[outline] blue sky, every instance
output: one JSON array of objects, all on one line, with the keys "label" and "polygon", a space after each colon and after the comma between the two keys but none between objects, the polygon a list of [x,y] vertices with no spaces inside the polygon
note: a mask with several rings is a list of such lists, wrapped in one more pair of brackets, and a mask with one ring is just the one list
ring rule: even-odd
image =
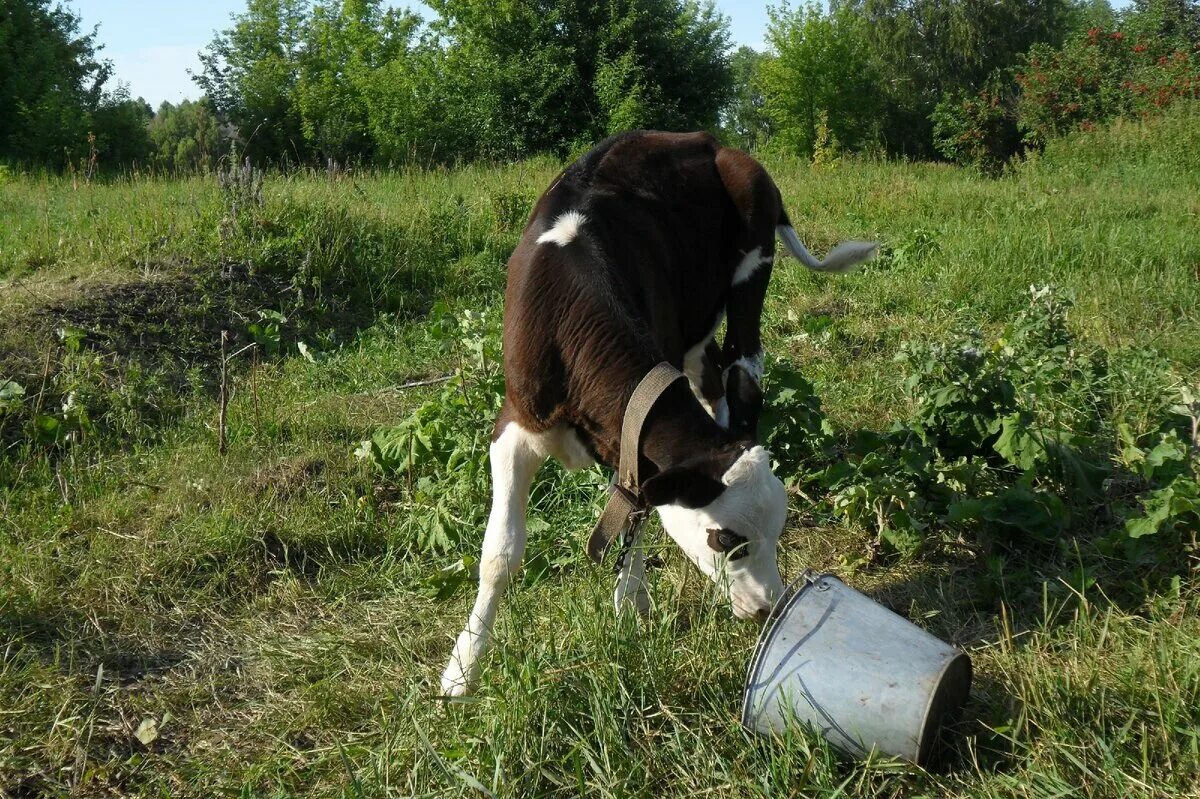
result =
[{"label": "blue sky", "polygon": [[[85,31],[99,24],[98,41],[104,45],[102,56],[113,61],[116,79],[128,85],[131,95],[142,97],[155,107],[163,100],[177,102],[185,98],[195,98],[199,92],[188,76],[187,69],[199,70],[197,54],[212,38],[215,31],[228,27],[230,15],[245,8],[245,0],[194,0],[190,2],[155,2],[151,0],[69,0],[65,4],[81,17]],[[716,5],[731,21],[732,38],[737,45],[746,44],[762,50],[766,24],[766,4],[747,0],[717,0]],[[426,17],[431,13],[418,3],[394,2],[396,6],[409,5]]]}]

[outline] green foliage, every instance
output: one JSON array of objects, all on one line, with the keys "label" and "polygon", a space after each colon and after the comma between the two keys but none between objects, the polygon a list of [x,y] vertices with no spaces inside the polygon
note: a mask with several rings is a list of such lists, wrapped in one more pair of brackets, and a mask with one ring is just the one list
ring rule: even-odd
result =
[{"label": "green foliage", "polygon": [[792,486],[804,476],[804,470],[832,453],[834,430],[826,419],[812,384],[784,361],[772,364],[764,390],[763,411],[759,427],[766,434],[765,444],[771,453],[773,468]]},{"label": "green foliage", "polygon": [[[354,455],[372,465],[386,482],[407,484],[408,489],[399,508],[402,520],[398,535],[417,551],[455,554],[466,559],[477,553],[479,536],[490,501],[491,478],[488,451],[493,424],[505,394],[499,343],[499,320],[495,315],[465,310],[455,315],[445,303],[438,303],[431,309],[426,330],[433,345],[457,365],[435,396],[419,406],[398,425],[377,429],[370,438],[361,442]],[[555,466],[538,493],[552,496],[558,517],[581,528],[587,524],[587,510],[604,480],[595,469],[571,475]],[[555,535],[557,528],[536,517],[529,529],[532,535],[526,570],[528,579],[535,580],[577,562],[580,544]],[[436,574],[429,586],[433,592],[444,597],[469,579],[469,562],[460,559]],[[583,504],[572,508],[563,497],[583,498]]]},{"label": "green foliage", "polygon": [[1019,151],[1021,139],[1016,123],[1015,98],[1000,85],[1001,81],[992,79],[988,86],[976,92],[957,91],[945,96],[932,113],[934,144],[939,153],[954,163],[971,167],[988,176],[997,176],[1011,157]]},{"label": "green foliage", "polygon": [[205,96],[196,101],[184,100],[177,106],[165,101],[160,105],[148,127],[154,153],[154,163],[160,168],[171,172],[186,173],[208,172],[214,169],[218,160],[228,152],[228,142],[220,135],[220,123],[213,105]]},{"label": "green foliage", "polygon": [[527,220],[530,216],[537,200],[537,196],[525,191],[508,191],[495,193],[490,196],[493,214],[496,221],[496,226],[499,231],[518,232],[523,229]]},{"label": "green foliage", "polygon": [[487,453],[490,429],[504,393],[498,343],[498,323],[492,318],[467,311],[457,318],[445,304],[437,304],[430,312],[429,334],[440,349],[453,356],[460,365],[437,396],[419,407],[398,426],[377,430],[369,440],[364,440],[355,454],[371,463],[388,478],[405,480],[413,489],[404,511],[405,523],[416,548],[445,552],[470,550],[460,538],[469,532],[473,537],[482,519],[480,509],[486,505],[489,483]]},{"label": "green foliage", "polygon": [[1084,177],[1103,171],[1114,171],[1130,176],[1138,171],[1152,170],[1163,173],[1200,174],[1200,101],[1176,102],[1160,116],[1141,119],[1117,119],[1109,124],[1090,131],[1082,130],[1051,139],[1042,151],[1033,153],[1021,167],[1024,171],[1062,178],[1069,175]]},{"label": "green foliage", "polygon": [[86,142],[92,112],[100,105],[104,86],[111,72],[111,64],[98,60],[95,33],[80,36],[80,18],[65,7],[51,4],[50,0],[6,0],[0,22],[0,157],[20,162],[60,167],[87,152]]},{"label": "green foliage", "polygon": [[772,135],[772,123],[766,111],[766,100],[762,83],[763,64],[773,56],[758,52],[747,46],[740,46],[729,60],[733,87],[730,101],[722,111],[722,131],[726,140],[742,149],[753,151],[765,145]]},{"label": "green foliage", "polygon": [[713,128],[730,89],[727,21],[710,4],[678,0],[623,0],[618,2],[553,4],[523,0],[498,6],[473,0],[445,0],[431,5],[439,16],[425,31],[413,14],[384,9],[378,0],[306,4],[292,1],[254,0],[230,29],[218,35],[203,55],[204,71],[196,80],[237,128],[250,158],[278,163],[320,160],[430,163],[568,150],[612,132],[633,127]]},{"label": "green foliage", "polygon": [[931,116],[937,104],[957,92],[977,93],[994,72],[1016,65],[1021,54],[1040,41],[1056,45],[1066,31],[1068,3],[1063,0],[999,0],[987,3],[945,2],[941,0],[856,0],[848,5],[863,17],[869,53],[882,80],[875,87],[882,100],[884,138],[888,151],[912,157],[928,157],[934,154]]},{"label": "green foliage", "polygon": [[288,321],[287,317],[277,311],[269,310],[261,310],[256,314],[257,320],[247,325],[247,332],[253,341],[266,356],[271,357],[278,355],[281,349],[282,342],[281,329]]},{"label": "green foliage", "polygon": [[[848,523],[874,530],[880,546],[908,559],[938,546],[963,545],[975,550],[1025,551],[1031,546],[1064,547],[1068,531],[1099,536],[1105,549],[1162,566],[1175,557],[1184,530],[1198,518],[1196,444],[1183,441],[1170,414],[1187,418],[1193,438],[1200,418],[1194,393],[1186,389],[1168,415],[1152,419],[1149,450],[1139,446],[1128,425],[1099,414],[1120,401],[1124,386],[1145,376],[1135,361],[1120,367],[1099,350],[1084,356],[1066,323],[1071,300],[1048,289],[1034,289],[1029,306],[992,342],[975,330],[946,343],[907,342],[898,354],[909,402],[909,415],[886,432],[862,430],[840,435],[825,420],[809,385],[785,369],[768,384],[766,419],[776,426],[768,441],[790,483],[817,485],[828,491],[829,509]],[[1098,527],[1092,510],[1108,485],[1129,486],[1113,522]],[[1135,539],[1161,532],[1174,536],[1153,549],[1135,546]],[[1170,385],[1160,377],[1155,390],[1166,395]],[[1119,452],[1114,449],[1118,438],[1125,443]]]},{"label": "green foliage", "polygon": [[865,23],[862,17],[843,5],[826,14],[818,5],[799,6],[793,13],[786,4],[770,10],[768,37],[776,56],[762,63],[760,80],[765,101],[765,111],[776,131],[771,146],[809,158],[832,137],[849,149],[862,149],[878,139],[877,106],[873,103],[879,78],[871,63]]},{"label": "green foliage", "polygon": [[1164,534],[1179,534],[1200,529],[1200,395],[1195,388],[1184,385],[1179,391],[1178,402],[1169,409],[1183,424],[1148,437],[1150,441],[1142,441],[1132,434],[1128,425],[1118,427],[1122,448],[1118,458],[1121,464],[1138,475],[1152,489],[1140,498],[1141,507],[1127,518],[1124,531],[1129,539],[1140,539],[1146,536]]},{"label": "green foliage", "polygon": [[1118,15],[1108,0],[1079,0],[1070,5],[1067,14],[1067,38],[1074,38],[1093,28],[1104,30],[1116,30],[1118,23]]},{"label": "green foliage", "polygon": [[153,113],[149,105],[142,99],[131,99],[123,86],[107,96],[91,116],[91,127],[95,132],[97,157],[101,165],[137,165],[144,168],[150,165],[153,147],[149,126]]},{"label": "green foliage", "polygon": [[1101,123],[1119,116],[1143,116],[1160,112],[1180,99],[1200,99],[1200,64],[1190,47],[1168,39],[1140,39],[1121,31],[1109,32],[1092,29],[1057,50],[1043,45],[1032,48],[1016,78],[1021,90],[1018,108],[1019,123],[1030,143],[1043,145],[1051,139],[1077,129],[1091,130]]},{"label": "green foliage", "polygon": [[88,332],[67,324],[56,331],[59,346],[55,353],[55,370],[34,401],[24,397],[22,387],[11,381],[0,382],[0,431],[6,432],[6,416],[12,416],[22,428],[18,441],[22,441],[35,452],[57,453],[69,450],[101,435],[108,441],[131,441],[153,436],[153,426],[166,416],[177,414],[184,399],[160,371],[134,362],[114,366],[105,355],[86,345]]},{"label": "green foliage", "polygon": [[366,161],[374,154],[368,95],[376,85],[372,80],[374,73],[386,64],[409,58],[408,44],[420,20],[408,11],[384,10],[379,0],[355,0],[343,3],[328,0],[314,5],[304,25],[304,45],[295,92],[295,99],[305,139],[317,157],[341,162]]},{"label": "green foliage", "polygon": [[500,7],[475,0],[446,0],[433,5],[441,17],[434,28],[447,43],[447,75],[470,74],[474,85],[462,109],[485,120],[476,148],[489,155],[547,151],[561,152],[616,131],[638,127],[671,129],[714,128],[732,85],[726,55],[729,25],[710,3],[675,0],[627,0],[599,3],[514,2]]},{"label": "green foliage", "polygon": [[206,97],[150,115],[143,99],[103,90],[112,68],[96,57],[95,34],[79,36],[80,18],[43,0],[14,0],[13,12],[0,21],[0,104],[14,110],[0,121],[0,159],[75,170],[89,180],[98,172],[147,165],[169,170],[209,171],[228,149],[230,135],[256,166],[322,165],[332,171],[358,165],[455,164],[477,159],[507,159],[537,153],[576,154],[605,135],[632,128],[721,130],[725,140],[751,150],[767,146],[832,165],[843,152],[877,152],[920,158],[941,156],[994,176],[1026,144],[1042,147],[1053,137],[1118,116],[1155,114],[1178,99],[1200,96],[1195,48],[1200,39],[1200,8],[1194,0],[1141,0],[1118,14],[1103,0],[999,0],[989,3],[877,0],[770,8],[767,54],[744,47],[730,56],[729,22],[709,0],[607,0],[600,2],[437,0],[430,21],[375,0],[252,0],[206,48],[196,80]]},{"label": "green foliage", "polygon": [[25,393],[24,387],[14,381],[5,379],[0,382],[0,414],[4,414],[15,410],[21,406]]},{"label": "green foliage", "polygon": [[[1121,27],[1131,38],[1154,42],[1167,49],[1193,51],[1200,45],[1200,3],[1195,0],[1135,0],[1121,16]],[[1116,26],[1095,25],[1102,30],[1113,30]]]}]

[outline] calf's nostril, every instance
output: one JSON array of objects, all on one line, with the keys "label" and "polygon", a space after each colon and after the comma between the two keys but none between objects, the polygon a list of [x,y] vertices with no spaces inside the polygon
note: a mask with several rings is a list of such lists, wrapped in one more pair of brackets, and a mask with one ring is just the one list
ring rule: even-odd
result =
[{"label": "calf's nostril", "polygon": [[770,612],[770,608],[762,608],[755,612],[754,618],[757,622],[761,623],[765,623],[769,616]]}]

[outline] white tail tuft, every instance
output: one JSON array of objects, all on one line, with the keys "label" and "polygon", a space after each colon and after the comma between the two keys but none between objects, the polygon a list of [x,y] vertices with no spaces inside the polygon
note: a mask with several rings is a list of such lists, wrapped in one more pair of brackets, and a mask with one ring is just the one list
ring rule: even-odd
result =
[{"label": "white tail tuft", "polygon": [[776,232],[786,249],[809,269],[820,272],[843,273],[851,270],[860,264],[873,258],[876,254],[878,246],[875,242],[851,241],[840,243],[826,255],[825,260],[818,260],[811,254],[800,240],[794,228],[789,225],[777,225]]}]

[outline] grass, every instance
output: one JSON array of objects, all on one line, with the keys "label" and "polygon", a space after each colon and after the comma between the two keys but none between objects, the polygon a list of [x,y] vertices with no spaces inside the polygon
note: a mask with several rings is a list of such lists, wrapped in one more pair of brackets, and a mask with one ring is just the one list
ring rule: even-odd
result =
[{"label": "grass", "polygon": [[[644,622],[612,616],[610,576],[580,555],[600,494],[598,473],[569,477],[548,466],[531,502],[531,554],[542,562],[508,593],[478,696],[465,705],[436,702],[436,680],[472,598],[465,586],[440,599],[434,573],[478,549],[487,497],[478,485],[444,510],[449,544],[423,547],[420,527],[434,498],[416,481],[383,478],[352,454],[359,441],[441,395],[442,386],[396,387],[453,371],[462,353],[455,336],[430,332],[442,311],[499,310],[504,261],[519,235],[524,208],[552,178],[557,165],[539,160],[512,166],[343,178],[267,176],[263,205],[233,221],[214,180],[125,180],[77,187],[57,179],[19,178],[0,187],[0,287],[0,378],[16,379],[44,409],[56,409],[73,390],[91,410],[92,427],[55,446],[30,443],[13,415],[0,418],[0,796],[500,795],[505,796],[1200,796],[1200,608],[1194,547],[1160,580],[1116,559],[1086,558],[1087,581],[1072,577],[1090,542],[1077,539],[996,579],[981,558],[932,556],[905,563],[874,556],[875,538],[796,498],[781,557],[786,577],[808,566],[831,570],[971,653],[978,677],[949,766],[931,774],[880,762],[851,765],[802,733],[777,741],[752,739],[736,722],[742,678],[757,630],[737,622],[657,532],[650,535],[665,564],[652,572],[654,609]],[[820,171],[785,159],[767,160],[804,239],[818,253],[840,238],[878,236],[891,254],[857,276],[822,280],[782,260],[772,286],[766,326],[769,350],[801,362],[835,423],[882,429],[906,411],[892,356],[906,338],[941,338],[962,325],[998,329],[1022,305],[1029,283],[1056,283],[1078,294],[1072,323],[1085,341],[1117,351],[1153,346],[1191,380],[1200,369],[1198,174],[1108,143],[1101,159],[1082,140],[995,182],[940,165],[843,162]],[[243,343],[263,310],[283,313],[276,356],[235,362],[227,455],[216,454],[215,331],[228,326]],[[76,353],[54,335],[64,320],[84,331]],[[1192,134],[1174,119],[1159,140]]]}]

